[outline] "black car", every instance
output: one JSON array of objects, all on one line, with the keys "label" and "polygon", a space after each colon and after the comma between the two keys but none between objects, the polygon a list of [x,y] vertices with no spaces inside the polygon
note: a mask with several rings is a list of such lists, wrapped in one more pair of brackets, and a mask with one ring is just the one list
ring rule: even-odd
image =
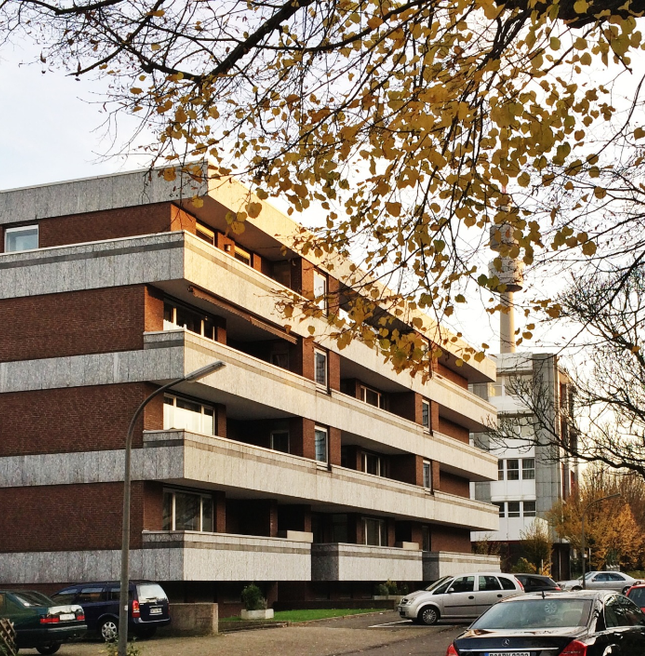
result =
[{"label": "black car", "polygon": [[557,591],[561,590],[560,586],[549,576],[533,574],[516,573],[514,575],[522,584],[526,593],[540,591]]},{"label": "black car", "polygon": [[[78,603],[83,608],[88,630],[99,633],[106,642],[115,641],[118,636],[120,582],[99,582],[78,584],[66,587],[53,595],[53,599],[60,603]],[[170,620],[168,599],[160,584],[149,581],[132,581],[129,587],[129,631],[140,637],[151,637],[158,627],[168,625]]]},{"label": "black car", "polygon": [[87,630],[83,609],[78,605],[58,603],[38,591],[18,591],[0,590],[0,618],[7,618],[13,623],[16,634],[17,648],[35,648],[42,654],[53,654],[58,651],[62,643],[70,638],[79,636]]},{"label": "black car", "polygon": [[554,656],[639,656],[645,653],[645,613],[624,595],[610,591],[580,591],[582,592],[531,593],[503,600],[488,610],[451,644],[445,656],[542,656],[546,654]]}]

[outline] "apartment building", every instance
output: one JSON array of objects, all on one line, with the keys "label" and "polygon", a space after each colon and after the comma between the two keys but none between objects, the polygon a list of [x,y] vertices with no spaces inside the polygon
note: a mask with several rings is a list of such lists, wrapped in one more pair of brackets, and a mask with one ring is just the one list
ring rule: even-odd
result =
[{"label": "apartment building", "polygon": [[[473,533],[473,540],[487,540],[500,543],[507,567],[513,566],[522,553],[522,540],[535,521],[546,523],[545,516],[557,501],[568,498],[577,482],[579,473],[577,460],[566,457],[562,449],[554,449],[551,431],[565,439],[575,439],[575,435],[570,429],[570,421],[573,411],[573,385],[565,369],[561,366],[557,355],[552,353],[508,352],[494,356],[497,366],[497,381],[483,386],[476,386],[477,390],[496,407],[499,419],[511,418],[516,428],[518,438],[508,438],[503,445],[499,440],[491,441],[486,434],[477,436],[476,442],[488,448],[498,459],[498,473],[496,481],[475,484],[475,498],[492,502],[499,510],[500,525],[497,531]],[[559,579],[569,578],[570,546],[553,535],[554,545],[552,556],[552,575]],[[521,400],[521,398],[529,390],[538,397],[539,420]]]},{"label": "apartment building", "polygon": [[376,353],[357,341],[342,350],[325,335],[325,317],[286,324],[275,299],[288,292],[309,298],[323,294],[340,307],[347,303],[349,262],[336,262],[332,270],[309,253],[305,258],[292,246],[297,224],[268,204],[239,236],[228,229],[227,212],[240,210],[249,199],[248,191],[235,181],[190,183],[189,189],[153,173],[135,172],[0,192],[0,467],[0,584],[53,590],[69,582],[114,579],[119,577],[125,441],[129,422],[140,403],[161,386],[218,359],[227,366],[195,382],[179,384],[149,403],[133,433],[130,576],[161,581],[174,601],[218,601],[222,616],[237,604],[243,584],[258,582],[272,603],[364,598],[372,595],[374,584],[388,579],[413,585],[453,572],[499,568],[498,559],[471,554],[470,531],[495,531],[498,525],[497,506],[470,498],[469,484],[497,478],[497,457],[469,444],[469,432],[480,431],[495,414],[493,405],[469,391],[469,384],[493,382],[496,368],[490,359],[458,365],[458,339],[436,364],[428,381],[395,372]]}]

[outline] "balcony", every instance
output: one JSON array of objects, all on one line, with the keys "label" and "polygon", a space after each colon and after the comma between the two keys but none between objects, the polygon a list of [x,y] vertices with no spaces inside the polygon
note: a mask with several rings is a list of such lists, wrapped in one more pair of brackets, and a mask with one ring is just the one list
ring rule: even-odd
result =
[{"label": "balcony", "polygon": [[309,581],[311,577],[311,543],[281,538],[228,534],[202,533],[183,531],[143,532],[143,546],[140,563],[133,562],[133,571],[139,576],[154,580],[180,581],[203,580],[232,581]]},{"label": "balcony", "polygon": [[400,548],[342,543],[318,544],[312,546],[311,572],[313,581],[372,581],[376,580],[411,581],[419,581],[423,579],[422,552]]}]

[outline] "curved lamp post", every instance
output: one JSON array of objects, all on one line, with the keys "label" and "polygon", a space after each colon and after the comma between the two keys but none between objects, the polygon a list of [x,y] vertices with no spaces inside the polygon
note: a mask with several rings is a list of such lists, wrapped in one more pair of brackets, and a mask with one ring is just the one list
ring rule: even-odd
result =
[{"label": "curved lamp post", "polygon": [[221,361],[215,361],[167,384],[160,387],[151,394],[139,405],[132,418],[129,425],[126,440],[125,450],[122,535],[121,552],[121,563],[119,609],[118,656],[127,656],[128,615],[129,601],[128,595],[129,589],[129,557],[131,478],[131,457],[133,433],[135,425],[145,406],[154,398],[165,391],[182,382],[192,382],[224,367],[225,363]]},{"label": "curved lamp post", "polygon": [[620,492],[594,500],[587,504],[582,513],[581,529],[581,543],[582,565],[582,588],[586,590],[585,567],[585,516],[590,507],[596,504],[609,499],[621,496]]}]

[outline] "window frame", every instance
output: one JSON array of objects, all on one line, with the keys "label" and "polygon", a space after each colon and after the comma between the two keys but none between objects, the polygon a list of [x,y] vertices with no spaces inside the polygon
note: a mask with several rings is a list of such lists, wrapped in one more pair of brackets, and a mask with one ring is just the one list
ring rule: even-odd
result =
[{"label": "window frame", "polygon": [[[506,471],[506,480],[511,481],[515,481],[520,480],[520,460],[517,458],[505,459]],[[508,465],[511,463],[517,463],[517,467],[512,468]],[[513,476],[510,476],[512,472]]]},{"label": "window frame", "polygon": [[[536,501],[531,500],[527,500],[522,502],[522,517],[536,517]],[[526,504],[532,504],[532,509],[527,510]]]},{"label": "window frame", "polygon": [[[522,461],[522,475],[521,473],[522,480],[535,480],[535,458],[523,458]],[[532,463],[532,466],[528,467],[527,468],[526,463]],[[527,472],[531,472],[531,474],[527,476]]]},{"label": "window frame", "polygon": [[[275,451],[283,453],[290,453],[290,439],[289,430],[285,429],[275,429],[270,432],[270,448]],[[276,448],[275,443],[275,435],[281,435],[286,436],[286,450],[280,448]]]},{"label": "window frame", "polygon": [[[316,462],[320,462],[325,464],[329,464],[329,428],[315,424],[314,431],[314,458]],[[324,459],[319,457],[322,453],[322,449],[319,449],[319,434],[324,435],[324,439],[322,442],[324,445]]]},{"label": "window frame", "polygon": [[421,405],[421,423],[424,429],[431,431],[431,426],[432,422],[431,417],[431,406],[430,401],[422,398]]},{"label": "window frame", "polygon": [[313,277],[313,294],[315,299],[317,299],[316,303],[326,316],[328,312],[328,279],[327,275],[314,268]]},{"label": "window frame", "polygon": [[[314,380],[317,385],[326,389],[328,388],[329,373],[328,372],[329,360],[327,351],[316,346],[314,349]],[[318,358],[322,358],[324,361],[324,381],[319,379],[318,375],[320,370],[318,364]]]},{"label": "window frame", "polygon": [[[371,452],[363,452],[362,455],[363,472],[371,475],[378,476],[384,476],[384,462],[383,457],[379,454]],[[368,471],[368,459],[374,459],[376,466],[376,471],[374,472]]]},{"label": "window frame", "polygon": [[[163,531],[193,531],[203,533],[211,533],[215,532],[215,503],[212,495],[191,490],[172,488],[164,488],[163,491],[162,513]],[[199,528],[195,529],[177,528],[177,524],[176,501],[177,495],[181,495],[199,497]],[[205,499],[209,501],[210,505],[210,524],[211,530],[204,530],[205,519],[204,504]],[[169,517],[170,524],[170,528],[166,528],[166,503],[167,495],[171,495],[171,505]]]},{"label": "window frame", "polygon": [[[423,460],[422,467],[422,481],[424,489],[432,490],[432,461],[428,460]],[[427,471],[427,476],[425,475]]]},{"label": "window frame", "polygon": [[[363,402],[374,407],[382,409],[383,407],[383,394],[379,391],[373,388],[368,386],[361,383],[359,386],[359,399]],[[367,400],[368,394],[369,393],[376,395],[376,399],[377,403],[375,404]]]},{"label": "window frame", "polygon": [[[507,518],[516,518],[521,517],[521,502],[513,500],[513,501],[506,501],[507,511]],[[514,505],[517,504],[517,506]],[[513,505],[513,510],[512,508]]]},{"label": "window frame", "polygon": [[[384,519],[375,517],[363,517],[363,543],[367,546],[387,546],[387,527]],[[376,525],[378,536],[378,542],[376,543],[368,541],[368,524],[372,523]]]},{"label": "window frame", "polygon": [[[40,247],[39,223],[34,224],[29,224],[20,226],[8,227],[4,228],[4,239],[3,241],[5,253],[15,253],[36,250]],[[11,235],[22,233],[35,232],[36,246],[32,248],[19,248],[12,249],[8,248]]]},{"label": "window frame", "polygon": [[[204,409],[209,409],[212,413],[212,432],[196,431],[200,434],[217,436],[217,421],[218,415],[216,406],[188,397],[168,392],[165,392],[163,396],[164,411],[163,415],[163,430],[181,430],[193,432],[193,429],[185,427],[167,426],[165,409],[167,405],[173,408],[173,421],[177,407],[177,401],[181,401],[186,403],[190,403],[200,407],[200,428],[203,429],[204,425],[204,417],[208,416]],[[180,408],[178,409],[190,412],[188,408]],[[174,400],[172,404],[166,402],[170,399]],[[196,411],[194,414],[197,415]]]},{"label": "window frame", "polygon": [[205,224],[199,221],[196,221],[196,236],[207,243],[211,245],[216,246],[215,231],[211,228]]}]

